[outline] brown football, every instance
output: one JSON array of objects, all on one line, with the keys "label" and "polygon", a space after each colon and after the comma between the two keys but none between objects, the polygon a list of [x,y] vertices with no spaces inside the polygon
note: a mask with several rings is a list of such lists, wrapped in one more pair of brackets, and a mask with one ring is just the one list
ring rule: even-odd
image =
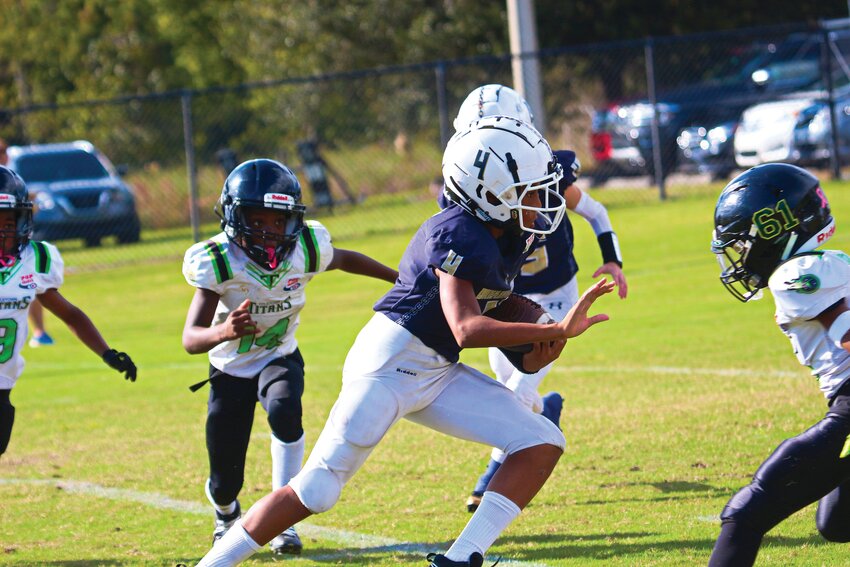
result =
[{"label": "brown football", "polygon": [[[550,324],[555,322],[549,313],[540,305],[534,301],[516,293],[512,293],[508,298],[503,301],[496,307],[484,313],[487,316],[503,322],[522,322],[529,323]],[[525,353],[532,351],[532,343],[525,344],[507,347],[500,347],[504,350]]]}]

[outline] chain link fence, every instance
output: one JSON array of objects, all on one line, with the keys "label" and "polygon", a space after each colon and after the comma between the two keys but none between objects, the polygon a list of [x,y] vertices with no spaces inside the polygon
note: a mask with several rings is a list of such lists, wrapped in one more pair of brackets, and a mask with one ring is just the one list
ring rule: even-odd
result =
[{"label": "chain link fence", "polygon": [[[191,243],[219,231],[213,208],[226,174],[237,162],[256,157],[273,157],[292,167],[302,180],[309,216],[329,223],[337,241],[377,232],[413,230],[424,217],[436,211],[433,195],[439,186],[442,148],[453,131],[451,123],[461,101],[476,86],[487,83],[512,84],[510,56],[459,60],[117,99],[0,110],[0,136],[15,146],[87,140],[114,163],[134,195],[135,211],[142,228],[140,242],[87,233],[87,222],[107,223],[114,197],[74,201],[73,191],[110,189],[88,182],[35,184],[41,195],[35,220],[46,226],[50,194],[54,208],[82,226],[77,233],[61,236],[60,249],[73,256],[68,265],[78,270],[180,256]],[[715,191],[731,173],[764,161],[785,161],[823,168],[836,177],[850,153],[850,22],[836,20],[813,28],[796,25],[582,46],[523,55],[538,57],[542,76],[547,136],[554,148],[575,148],[585,169],[579,184],[611,207]]]}]

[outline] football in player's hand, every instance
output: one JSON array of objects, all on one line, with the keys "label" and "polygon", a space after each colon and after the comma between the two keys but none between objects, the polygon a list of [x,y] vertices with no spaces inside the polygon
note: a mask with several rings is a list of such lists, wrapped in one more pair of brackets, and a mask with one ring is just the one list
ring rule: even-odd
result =
[{"label": "football in player's hand", "polygon": [[[512,293],[509,297],[502,302],[496,307],[484,313],[487,316],[503,322],[518,322],[544,324],[549,324],[554,323],[553,319],[543,307],[534,301],[516,293]],[[500,347],[505,350],[523,353],[531,352],[532,348],[532,344],[529,343],[520,345],[507,347]]]}]

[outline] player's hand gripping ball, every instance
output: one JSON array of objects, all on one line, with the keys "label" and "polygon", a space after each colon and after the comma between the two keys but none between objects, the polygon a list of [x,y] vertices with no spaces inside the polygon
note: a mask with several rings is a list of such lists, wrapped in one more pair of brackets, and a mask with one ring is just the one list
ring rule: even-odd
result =
[{"label": "player's hand gripping ball", "polygon": [[[484,315],[503,322],[515,322],[545,324],[551,324],[555,322],[549,313],[540,305],[534,301],[516,293],[512,293],[508,298],[503,301],[496,307],[488,311]],[[529,353],[534,346],[530,343],[520,345],[507,347],[500,347],[505,350],[522,353]]]}]

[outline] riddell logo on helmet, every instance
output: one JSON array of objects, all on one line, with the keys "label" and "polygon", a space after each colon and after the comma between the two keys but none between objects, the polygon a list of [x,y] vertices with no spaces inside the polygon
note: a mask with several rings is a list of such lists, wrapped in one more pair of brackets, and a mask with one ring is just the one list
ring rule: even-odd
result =
[{"label": "riddell logo on helmet", "polygon": [[275,193],[269,193],[264,195],[264,202],[273,206],[276,205],[291,205],[295,204],[295,199],[291,195]]},{"label": "riddell logo on helmet", "polygon": [[817,241],[819,244],[826,241],[833,236],[836,228],[835,224],[833,223],[826,232],[821,233],[817,235]]},{"label": "riddell logo on helmet", "polygon": [[15,196],[8,194],[0,194],[0,207],[14,207],[16,200]]}]

